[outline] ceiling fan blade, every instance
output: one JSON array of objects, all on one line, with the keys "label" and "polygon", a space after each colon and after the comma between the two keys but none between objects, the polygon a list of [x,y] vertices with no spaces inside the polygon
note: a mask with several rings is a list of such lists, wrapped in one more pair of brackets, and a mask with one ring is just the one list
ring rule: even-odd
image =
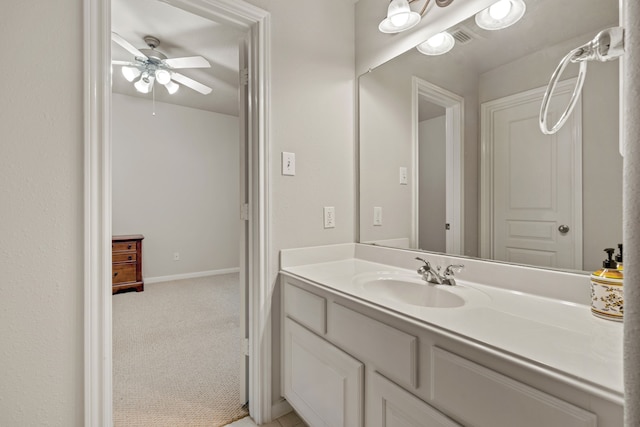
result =
[{"label": "ceiling fan blade", "polygon": [[112,40],[117,43],[136,57],[140,57],[147,60],[147,56],[140,51],[127,41],[118,34],[114,32],[112,32]]},{"label": "ceiling fan blade", "polygon": [[209,87],[179,73],[172,73],[172,79],[177,82],[192,89],[205,95],[211,93],[212,89]]},{"label": "ceiling fan blade", "polygon": [[138,64],[133,62],[127,61],[115,60],[113,60],[111,61],[112,65],[127,66],[132,66],[134,67],[138,65]]},{"label": "ceiling fan blade", "polygon": [[210,68],[211,66],[209,62],[205,58],[201,56],[193,56],[191,57],[170,58],[163,61],[165,64],[174,69],[189,68]]}]

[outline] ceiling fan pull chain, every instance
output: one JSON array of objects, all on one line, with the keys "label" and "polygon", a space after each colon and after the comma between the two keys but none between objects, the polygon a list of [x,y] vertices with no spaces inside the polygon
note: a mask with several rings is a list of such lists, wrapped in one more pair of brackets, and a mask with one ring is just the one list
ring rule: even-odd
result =
[{"label": "ceiling fan pull chain", "polygon": [[152,93],[152,115],[154,116],[156,115],[155,108],[155,85],[153,85],[151,89]]}]

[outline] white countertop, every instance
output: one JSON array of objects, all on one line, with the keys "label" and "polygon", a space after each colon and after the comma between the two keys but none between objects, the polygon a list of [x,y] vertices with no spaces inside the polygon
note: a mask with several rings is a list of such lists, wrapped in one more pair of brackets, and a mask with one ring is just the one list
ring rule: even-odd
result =
[{"label": "white countertop", "polygon": [[444,308],[425,307],[401,302],[395,299],[367,291],[362,285],[362,279],[394,274],[413,280],[421,278],[415,271],[355,258],[298,265],[283,266],[282,270],[344,294],[385,308],[393,313],[463,337],[562,376],[621,403],[623,399],[622,338],[622,324],[597,318],[591,314],[589,306],[573,302],[460,280],[455,288],[444,285],[438,286],[460,296],[465,300],[465,304],[458,307]]}]

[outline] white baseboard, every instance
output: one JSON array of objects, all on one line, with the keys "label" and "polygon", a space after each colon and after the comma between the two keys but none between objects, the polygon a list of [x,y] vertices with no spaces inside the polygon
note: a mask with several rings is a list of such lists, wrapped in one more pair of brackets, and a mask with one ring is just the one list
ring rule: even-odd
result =
[{"label": "white baseboard", "polygon": [[293,411],[293,409],[289,403],[282,397],[278,402],[274,403],[271,410],[272,420],[275,420]]},{"label": "white baseboard", "polygon": [[144,278],[144,283],[146,284],[164,282],[178,280],[195,278],[227,274],[236,273],[240,271],[239,267],[225,269],[204,271],[200,272],[188,273],[172,275]]}]

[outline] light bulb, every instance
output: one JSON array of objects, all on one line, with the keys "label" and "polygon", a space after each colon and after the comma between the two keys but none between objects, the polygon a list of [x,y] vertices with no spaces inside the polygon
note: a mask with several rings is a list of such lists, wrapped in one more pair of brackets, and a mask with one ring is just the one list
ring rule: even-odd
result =
[{"label": "light bulb", "polygon": [[165,85],[171,81],[171,76],[169,72],[169,71],[163,69],[155,72],[155,77],[158,82],[159,83]]},{"label": "light bulb", "polygon": [[436,48],[440,46],[444,43],[445,39],[445,37],[444,33],[438,33],[427,40],[427,44],[428,44],[433,47]]},{"label": "light bulb", "polygon": [[124,76],[127,81],[131,82],[141,74],[140,70],[138,68],[127,66],[122,66],[121,71],[123,76]]},{"label": "light bulb", "polygon": [[405,25],[408,21],[410,16],[409,13],[399,13],[394,15],[389,18],[393,26],[397,27],[401,27]]},{"label": "light bulb", "polygon": [[137,91],[141,92],[142,93],[149,93],[153,85],[153,80],[155,80],[151,77],[150,77],[145,73],[134,85]]},{"label": "light bulb", "polygon": [[511,0],[500,0],[489,7],[489,14],[492,18],[496,20],[500,20],[506,17],[509,13],[511,9]]},{"label": "light bulb", "polygon": [[174,82],[170,80],[169,82],[164,85],[168,92],[168,93],[172,95],[176,93],[178,90],[180,86]]}]

